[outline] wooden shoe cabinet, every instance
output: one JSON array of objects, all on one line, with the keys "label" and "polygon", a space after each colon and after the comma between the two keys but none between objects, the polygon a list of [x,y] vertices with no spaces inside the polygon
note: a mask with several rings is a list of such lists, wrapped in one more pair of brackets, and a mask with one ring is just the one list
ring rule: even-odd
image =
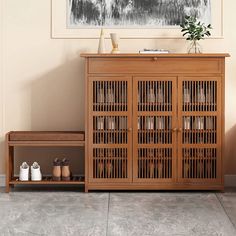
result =
[{"label": "wooden shoe cabinet", "polygon": [[225,58],[229,54],[178,54],[156,55],[122,54],[117,55],[105,54],[81,54],[85,59],[86,79],[85,113],[86,127],[86,171],[85,182],[86,190],[166,190],[222,190],[224,185],[223,177],[224,113]]},{"label": "wooden shoe cabinet", "polygon": [[42,181],[19,181],[18,177],[14,176],[14,151],[15,147],[79,147],[84,148],[85,144],[84,137],[84,132],[31,132],[13,131],[6,134],[6,192],[10,192],[10,187],[16,185],[84,185],[85,181],[84,180],[84,176],[74,176],[71,180],[67,181],[52,181],[52,177],[48,176],[47,177],[43,177]]}]

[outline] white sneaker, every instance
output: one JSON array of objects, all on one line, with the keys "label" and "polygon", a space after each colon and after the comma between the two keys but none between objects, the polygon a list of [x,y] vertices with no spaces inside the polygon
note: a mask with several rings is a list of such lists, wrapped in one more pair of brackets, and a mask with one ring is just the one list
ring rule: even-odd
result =
[{"label": "white sneaker", "polygon": [[25,162],[24,161],[20,167],[19,180],[22,181],[28,181],[29,179],[29,165]]},{"label": "white sneaker", "polygon": [[35,161],[31,167],[31,180],[34,181],[41,181],[42,179],[42,175],[41,173],[39,164],[36,162]]}]

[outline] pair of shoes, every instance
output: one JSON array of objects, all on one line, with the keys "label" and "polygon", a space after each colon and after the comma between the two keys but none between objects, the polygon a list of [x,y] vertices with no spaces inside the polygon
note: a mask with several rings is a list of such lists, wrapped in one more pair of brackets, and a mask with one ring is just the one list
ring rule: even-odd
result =
[{"label": "pair of shoes", "polygon": [[69,181],[71,178],[71,173],[69,165],[69,160],[65,158],[61,161],[60,159],[56,158],[53,162],[53,166],[52,177],[53,181]]},{"label": "pair of shoes", "polygon": [[[36,162],[34,162],[31,166],[30,171],[31,169],[31,181],[41,181],[42,179],[42,175],[41,173],[39,164]],[[22,181],[29,181],[29,165],[25,162],[24,161],[20,167],[19,180]]]}]

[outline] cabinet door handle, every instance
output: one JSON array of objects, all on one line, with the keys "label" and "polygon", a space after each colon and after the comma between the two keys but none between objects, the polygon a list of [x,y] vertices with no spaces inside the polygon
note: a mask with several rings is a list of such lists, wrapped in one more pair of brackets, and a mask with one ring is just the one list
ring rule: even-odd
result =
[{"label": "cabinet door handle", "polygon": [[158,59],[159,58],[155,57],[154,56],[153,61],[157,61]]},{"label": "cabinet door handle", "polygon": [[128,132],[131,132],[132,130],[132,128],[128,128]]},{"label": "cabinet door handle", "polygon": [[182,128],[180,128],[179,127],[178,132],[182,132]]},{"label": "cabinet door handle", "polygon": [[177,128],[173,128],[172,130],[173,132],[177,132],[179,130]]}]

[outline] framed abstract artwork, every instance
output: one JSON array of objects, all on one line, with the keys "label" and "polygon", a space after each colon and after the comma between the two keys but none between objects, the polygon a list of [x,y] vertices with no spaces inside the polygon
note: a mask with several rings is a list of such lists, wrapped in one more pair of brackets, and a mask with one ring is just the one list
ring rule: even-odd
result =
[{"label": "framed abstract artwork", "polygon": [[136,0],[51,0],[51,26],[52,38],[98,38],[101,27],[108,32],[114,32],[119,34],[121,38],[180,38],[181,34],[179,25],[183,22],[185,15],[193,15],[203,22],[207,24],[211,23],[213,27],[212,34],[212,38],[223,38],[223,0]]}]

